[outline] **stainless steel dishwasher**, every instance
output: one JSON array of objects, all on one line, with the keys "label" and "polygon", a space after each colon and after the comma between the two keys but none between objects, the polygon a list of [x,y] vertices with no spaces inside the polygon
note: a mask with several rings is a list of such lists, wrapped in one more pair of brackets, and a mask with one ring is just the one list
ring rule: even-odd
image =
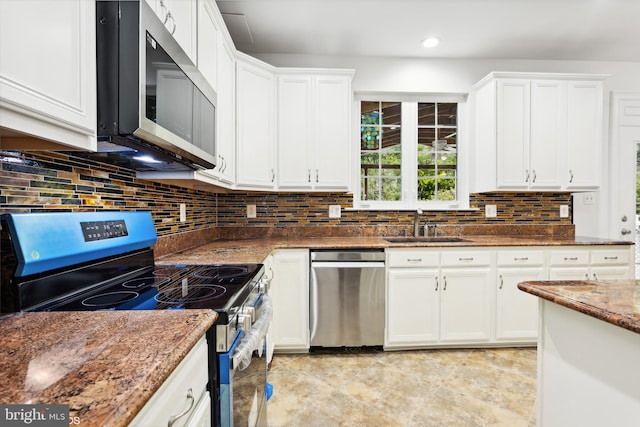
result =
[{"label": "stainless steel dishwasher", "polygon": [[310,343],[312,347],[343,347],[380,346],[384,344],[385,294],[385,258],[384,249],[378,250],[311,250],[310,255]]}]

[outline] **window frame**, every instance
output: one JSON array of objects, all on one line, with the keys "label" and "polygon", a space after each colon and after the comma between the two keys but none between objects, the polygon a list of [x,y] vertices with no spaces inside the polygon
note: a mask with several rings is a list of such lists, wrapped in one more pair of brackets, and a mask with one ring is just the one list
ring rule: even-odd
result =
[{"label": "window frame", "polygon": [[[354,140],[352,156],[354,163],[352,178],[353,198],[353,208],[360,210],[414,210],[421,209],[427,211],[458,210],[469,210],[469,194],[468,183],[471,172],[469,165],[470,148],[467,135],[469,127],[467,122],[468,110],[467,94],[447,93],[420,93],[412,94],[402,93],[356,92],[354,98],[354,124]],[[401,148],[402,158],[401,180],[402,184],[402,197],[400,201],[382,201],[360,200],[361,195],[360,178],[360,147],[361,101],[401,102],[402,116]],[[418,103],[457,103],[457,152],[456,201],[417,201],[417,151],[418,129],[417,115]]]}]

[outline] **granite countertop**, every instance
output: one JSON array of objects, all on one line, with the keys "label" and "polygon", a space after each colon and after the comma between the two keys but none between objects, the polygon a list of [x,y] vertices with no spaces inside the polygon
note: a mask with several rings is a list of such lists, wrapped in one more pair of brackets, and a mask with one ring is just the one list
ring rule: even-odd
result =
[{"label": "granite countertop", "polygon": [[383,237],[306,237],[282,238],[274,237],[254,239],[217,240],[194,248],[160,257],[155,262],[159,264],[173,264],[177,263],[198,264],[223,263],[262,263],[274,249],[294,249],[298,248],[321,249],[399,248],[406,247],[441,247],[448,248],[516,246],[570,246],[593,245],[629,245],[633,242],[584,237],[567,238],[563,237],[537,236],[501,236],[492,235],[470,236],[465,235],[460,237],[463,241],[449,242],[436,242],[424,240],[416,242],[407,242],[403,243],[387,240]]},{"label": "granite countertop", "polygon": [[0,348],[0,375],[3,379],[0,395],[0,404],[69,404],[71,417],[79,417],[81,426],[127,426],[150,398],[214,322],[217,315],[212,310],[159,310],[155,311],[36,312],[11,314],[0,318],[0,334],[2,341]]},{"label": "granite countertop", "polygon": [[618,280],[614,281],[548,281],[544,282],[534,281],[523,282],[518,284],[518,288],[526,292],[593,317],[618,326],[636,333],[640,333],[640,281],[630,280]]}]

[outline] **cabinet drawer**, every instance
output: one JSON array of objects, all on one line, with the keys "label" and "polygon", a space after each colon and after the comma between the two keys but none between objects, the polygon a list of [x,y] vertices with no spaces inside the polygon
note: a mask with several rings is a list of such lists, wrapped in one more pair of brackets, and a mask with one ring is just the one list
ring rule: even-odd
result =
[{"label": "cabinet drawer", "polygon": [[456,267],[467,266],[486,266],[491,264],[491,253],[487,251],[462,251],[458,252],[450,252],[442,253],[441,258],[441,266],[452,266]]},{"label": "cabinet drawer", "polygon": [[439,267],[439,252],[430,250],[406,249],[408,250],[400,249],[395,249],[391,250],[387,250],[387,267]]},{"label": "cabinet drawer", "polygon": [[552,251],[550,257],[550,265],[589,265],[589,251],[563,250],[558,251]]},{"label": "cabinet drawer", "polygon": [[544,251],[497,251],[497,266],[538,266],[544,264]]},{"label": "cabinet drawer", "polygon": [[[206,392],[206,386],[208,379],[208,349],[204,336],[185,357],[130,423],[130,427],[138,426],[142,427],[166,425],[170,417],[180,413],[192,404],[199,401]],[[183,426],[194,411],[190,413],[180,418],[174,425],[176,427]],[[193,398],[187,398],[187,390],[191,390]]]},{"label": "cabinet drawer", "polygon": [[591,250],[591,265],[597,265],[628,264],[630,261],[630,255],[629,250]]}]

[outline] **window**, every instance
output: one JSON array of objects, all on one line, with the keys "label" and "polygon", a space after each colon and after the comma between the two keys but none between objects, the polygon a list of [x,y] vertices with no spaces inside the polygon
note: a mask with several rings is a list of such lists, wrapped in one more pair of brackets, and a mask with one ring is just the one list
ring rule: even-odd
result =
[{"label": "window", "polygon": [[360,105],[360,146],[359,207],[414,208],[442,208],[443,204],[454,206],[460,198],[458,170],[458,102],[380,101],[361,100]]}]

